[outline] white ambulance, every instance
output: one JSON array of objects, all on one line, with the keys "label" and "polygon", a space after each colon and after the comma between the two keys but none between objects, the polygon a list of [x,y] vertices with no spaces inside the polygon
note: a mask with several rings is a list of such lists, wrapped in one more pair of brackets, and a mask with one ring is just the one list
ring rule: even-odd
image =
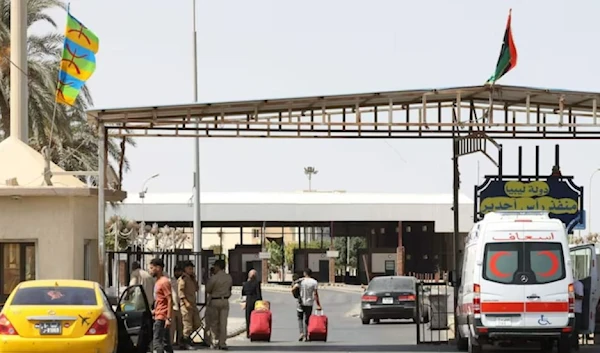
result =
[{"label": "white ambulance", "polygon": [[544,212],[535,211],[491,212],[473,227],[466,240],[461,274],[454,284],[458,286],[456,317],[457,328],[456,339],[459,351],[480,352],[484,344],[493,344],[499,342],[510,342],[516,344],[528,341],[539,341],[542,349],[550,350],[557,345],[559,353],[570,352],[570,338],[575,322],[574,273],[586,286],[588,295],[583,295],[589,304],[585,306],[583,316],[588,318],[585,328],[592,333],[596,304],[598,300],[598,277],[594,245],[585,245],[569,248],[567,232],[562,222],[551,218]]}]

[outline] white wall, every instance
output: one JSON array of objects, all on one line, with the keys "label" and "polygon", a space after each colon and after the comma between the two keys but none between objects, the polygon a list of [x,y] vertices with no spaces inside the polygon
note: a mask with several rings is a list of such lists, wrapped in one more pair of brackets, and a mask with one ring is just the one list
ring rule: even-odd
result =
[{"label": "white wall", "polygon": [[245,253],[247,254],[242,254],[241,261],[242,259],[242,272],[247,272],[246,263],[246,262],[251,261],[260,261],[260,259],[258,253],[253,254],[249,254]]},{"label": "white wall", "polygon": [[314,272],[318,272],[319,270],[319,262],[323,260],[328,260],[328,259],[325,252],[321,253],[309,253],[308,256],[308,268],[309,268]]},{"label": "white wall", "polygon": [[[435,232],[453,232],[453,215],[451,209],[452,204],[257,204],[201,204],[202,219],[206,221],[277,221],[302,222],[307,220],[328,222],[332,220],[339,221],[355,221],[359,220],[372,221],[435,221]],[[146,219],[168,219],[174,221],[193,221],[193,208],[186,204],[148,204],[144,205],[144,215]],[[461,203],[459,207],[460,232],[469,232],[473,224],[473,203]],[[129,219],[141,219],[141,205],[124,203],[119,206],[118,213]],[[107,218],[113,214],[116,210],[108,209]]]},{"label": "white wall", "polygon": [[372,266],[370,270],[374,273],[384,273],[385,271],[385,261],[387,260],[391,260],[396,261],[396,254],[395,252],[393,253],[373,253],[372,256]]}]

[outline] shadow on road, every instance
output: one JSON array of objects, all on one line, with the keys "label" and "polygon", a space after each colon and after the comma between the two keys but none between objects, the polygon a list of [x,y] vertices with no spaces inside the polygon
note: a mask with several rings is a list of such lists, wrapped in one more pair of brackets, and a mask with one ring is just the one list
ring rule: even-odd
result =
[{"label": "shadow on road", "polygon": [[[277,342],[273,342],[264,344],[257,344],[234,346],[229,347],[232,351],[255,352],[261,351],[272,352],[363,352],[367,353],[372,352],[451,352],[456,352],[456,348],[452,345],[443,344],[437,345],[359,345],[337,344],[336,342],[322,343],[311,342],[288,345],[291,342]],[[487,348],[489,353],[518,352],[539,352],[539,347],[528,346],[526,347],[512,347],[507,349],[503,348],[491,347]],[[596,352],[598,347],[586,346],[581,349],[582,352]]]},{"label": "shadow on road", "polygon": [[381,325],[414,325],[414,322],[410,321],[382,321],[378,323],[373,323],[369,325],[372,325],[378,326]]},{"label": "shadow on road", "polygon": [[260,345],[230,346],[230,350],[237,351],[252,352],[256,351],[283,352],[308,352],[312,351],[319,352],[451,352],[456,351],[454,347],[446,345],[358,345],[336,344],[335,342],[327,343],[313,343],[309,342],[290,346],[277,345],[282,342],[272,342],[270,344]]}]

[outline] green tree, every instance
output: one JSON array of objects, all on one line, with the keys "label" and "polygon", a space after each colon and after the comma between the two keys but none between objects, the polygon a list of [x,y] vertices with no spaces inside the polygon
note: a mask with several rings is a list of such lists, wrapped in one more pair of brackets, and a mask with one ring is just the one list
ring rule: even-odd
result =
[{"label": "green tree", "polygon": [[[334,248],[339,252],[339,256],[336,260],[336,269],[344,269],[348,266],[353,268],[357,268],[358,262],[359,250],[366,248],[366,239],[363,237],[339,237],[334,239]],[[349,243],[349,262],[347,263],[348,256],[347,255],[348,241]]]},{"label": "green tree", "polygon": [[[88,171],[98,170],[97,130],[88,124],[85,110],[93,104],[89,89],[85,85],[73,107],[61,104],[55,105],[55,96],[59,66],[62,54],[64,35],[47,11],[58,8],[65,9],[65,3],[61,0],[27,0],[28,19],[27,26],[40,25],[50,25],[51,31],[42,34],[29,31],[27,44],[28,58],[28,83],[29,99],[28,106],[30,145],[38,151],[52,142],[51,160],[64,169]],[[10,134],[10,70],[19,70],[10,63],[10,0],[0,0],[0,55],[3,59],[0,63],[0,141]],[[125,145],[135,143],[130,139],[118,141],[110,139],[108,145],[109,156],[120,165],[112,169],[127,170],[130,164],[124,157]],[[90,182],[95,183],[95,177]],[[55,113],[54,122],[52,117]],[[86,180],[85,176],[80,179]]]},{"label": "green tree", "polygon": [[283,249],[279,242],[275,241],[268,241],[266,248],[270,254],[270,258],[268,262],[269,266],[269,272],[273,273],[277,273],[281,270],[284,263],[284,258]]},{"label": "green tree", "polygon": [[[299,248],[298,243],[296,242],[285,243],[285,263],[286,265],[289,269],[293,268],[294,262],[294,250]],[[302,248],[315,249],[320,249],[321,247],[321,242],[319,241],[311,241],[313,242],[308,242],[305,247],[304,243],[302,244]]]}]

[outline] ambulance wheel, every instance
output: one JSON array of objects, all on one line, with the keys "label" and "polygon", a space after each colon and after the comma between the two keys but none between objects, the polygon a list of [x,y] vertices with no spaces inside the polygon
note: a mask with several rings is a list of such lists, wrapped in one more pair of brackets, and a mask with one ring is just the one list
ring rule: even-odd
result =
[{"label": "ambulance wheel", "polygon": [[571,342],[568,336],[562,336],[558,341],[558,353],[570,353],[571,351]]},{"label": "ambulance wheel", "polygon": [[457,334],[456,340],[457,350],[460,351],[464,352],[468,351],[468,339],[462,338],[459,331]]},{"label": "ambulance wheel", "polygon": [[547,339],[542,341],[541,342],[541,351],[546,352],[551,352],[553,349],[554,341],[550,340],[551,339]]},{"label": "ambulance wheel", "polygon": [[468,353],[481,353],[482,351],[482,346],[476,340],[476,339],[471,336],[469,336],[468,341]]}]

